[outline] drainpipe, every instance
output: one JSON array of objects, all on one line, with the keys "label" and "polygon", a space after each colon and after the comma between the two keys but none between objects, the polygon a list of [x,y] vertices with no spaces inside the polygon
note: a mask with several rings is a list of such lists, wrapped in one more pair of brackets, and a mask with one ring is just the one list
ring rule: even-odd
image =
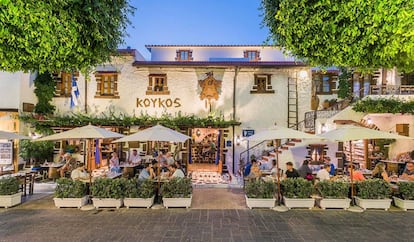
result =
[{"label": "drainpipe", "polygon": [[[236,88],[237,78],[240,68],[239,66],[235,66],[235,72],[233,82],[233,115],[232,119],[235,120],[236,120]],[[235,133],[235,125],[232,125],[232,137],[233,135],[232,150],[233,164],[232,166],[233,174],[235,174],[235,137],[234,139]]]},{"label": "drainpipe", "polygon": [[87,81],[87,77],[86,75],[84,79],[85,89],[84,87],[85,91],[85,95],[84,93],[85,98],[84,105],[85,110],[85,114],[89,113],[88,112],[87,107],[88,106],[87,102],[87,98],[88,88],[87,83],[88,85]]}]

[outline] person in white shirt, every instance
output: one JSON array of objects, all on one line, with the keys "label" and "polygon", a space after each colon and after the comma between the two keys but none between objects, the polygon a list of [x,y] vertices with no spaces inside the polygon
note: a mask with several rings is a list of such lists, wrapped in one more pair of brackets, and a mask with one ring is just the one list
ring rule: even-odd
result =
[{"label": "person in white shirt", "polygon": [[168,165],[170,165],[174,164],[174,158],[172,156],[171,152],[167,152],[165,156],[166,161]]},{"label": "person in white shirt", "polygon": [[171,164],[173,165],[169,166],[169,169],[172,175],[171,174],[171,178],[177,177],[182,178],[186,177],[185,176],[182,170],[181,169],[177,169],[177,166],[175,164]]},{"label": "person in white shirt", "polygon": [[79,167],[75,169],[71,172],[71,176],[72,180],[79,180],[85,182],[86,182],[90,181],[90,177],[89,173],[85,170],[85,167],[83,163],[81,163]]},{"label": "person in white shirt", "polygon": [[324,164],[323,169],[322,169],[318,171],[316,176],[319,180],[320,181],[326,180],[330,180],[330,171],[331,167],[330,164]]},{"label": "person in white shirt", "polygon": [[136,149],[133,149],[133,150],[128,160],[130,162],[128,163],[137,164],[141,164],[141,157],[138,153]]}]

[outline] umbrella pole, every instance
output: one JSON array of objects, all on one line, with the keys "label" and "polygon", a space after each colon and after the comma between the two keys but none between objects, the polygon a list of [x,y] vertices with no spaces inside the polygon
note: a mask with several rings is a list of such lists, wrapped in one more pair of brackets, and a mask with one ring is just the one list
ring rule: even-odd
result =
[{"label": "umbrella pole", "polygon": [[353,169],[352,152],[352,141],[349,141],[350,149],[350,173],[351,189],[351,201],[353,205],[354,203],[354,190],[353,173]]},{"label": "umbrella pole", "polygon": [[276,166],[277,172],[276,170],[277,174],[277,188],[278,192],[277,196],[278,206],[282,205],[281,204],[281,188],[280,179],[279,162],[279,152],[278,148],[279,148],[277,145],[276,150]]}]

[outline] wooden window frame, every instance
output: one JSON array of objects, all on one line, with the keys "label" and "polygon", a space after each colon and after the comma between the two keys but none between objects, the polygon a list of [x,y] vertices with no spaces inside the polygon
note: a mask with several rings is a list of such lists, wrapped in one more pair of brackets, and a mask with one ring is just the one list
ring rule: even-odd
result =
[{"label": "wooden window frame", "polygon": [[[56,73],[52,73],[52,77],[55,81],[55,90],[54,97],[61,97],[66,98],[71,96],[72,78],[72,73],[64,72],[54,72]],[[78,81],[79,73],[80,72],[74,72],[75,80]]]},{"label": "wooden window frame", "polygon": [[[260,51],[256,50],[245,50],[244,53],[244,58],[248,58],[250,62],[251,61],[260,61],[261,59],[260,55]],[[252,60],[249,56],[250,53],[255,53],[255,58],[253,59]]]},{"label": "wooden window frame", "polygon": [[397,124],[396,125],[396,132],[400,135],[405,136],[409,136],[409,129],[410,125],[407,123],[399,123]]},{"label": "wooden window frame", "polygon": [[[312,75],[312,79],[313,85],[315,85],[316,94],[319,95],[329,95],[333,94],[337,92],[337,88],[338,74],[337,72],[313,72]],[[326,75],[327,76],[329,77],[328,82],[329,86],[329,90],[328,91],[324,91],[323,79]],[[319,88],[316,84],[316,77],[319,77],[320,83]]]},{"label": "wooden window frame", "polygon": [[[97,85],[97,89],[95,94],[95,98],[102,98],[117,99],[119,98],[118,85],[118,79],[119,73],[117,72],[95,72],[95,77]],[[109,87],[108,91],[109,90],[113,89],[113,92],[109,91],[109,93],[103,91],[105,88],[105,79],[113,77],[115,78],[111,81],[109,83],[110,86],[113,85],[113,87]]]},{"label": "wooden window frame", "polygon": [[[255,74],[254,77],[254,83],[251,90],[250,91],[251,94],[271,94],[275,93],[275,90],[271,89],[273,88],[271,84],[271,74]],[[265,82],[264,89],[263,86],[260,82],[261,82],[263,81]]]},{"label": "wooden window frame", "polygon": [[[168,89],[167,75],[165,74],[150,74],[148,77],[148,86],[146,91],[146,95],[169,95],[170,93],[170,91]],[[157,87],[160,81],[162,82],[162,86]]]},{"label": "wooden window frame", "polygon": [[[176,51],[176,56],[175,60],[178,61],[193,61],[192,50],[186,49],[180,49]],[[181,56],[182,58],[182,53],[185,53],[183,52],[187,53],[187,59],[182,59]]]}]

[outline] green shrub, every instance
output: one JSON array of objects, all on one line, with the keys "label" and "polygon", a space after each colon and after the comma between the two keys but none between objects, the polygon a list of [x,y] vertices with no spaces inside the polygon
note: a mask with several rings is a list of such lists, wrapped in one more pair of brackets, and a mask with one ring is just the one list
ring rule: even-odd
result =
[{"label": "green shrub", "polygon": [[245,192],[247,197],[250,198],[273,198],[276,190],[275,184],[272,182],[267,182],[260,179],[258,180],[252,180],[247,182],[245,188]]},{"label": "green shrub", "polygon": [[57,180],[57,184],[54,192],[54,196],[57,198],[80,198],[86,195],[87,190],[86,185],[86,184],[81,181],[74,181],[71,179],[65,178],[61,178]]},{"label": "green shrub", "polygon": [[283,196],[287,197],[288,198],[308,198],[312,195],[313,189],[312,182],[307,180],[303,178],[287,178],[281,181],[281,183]]},{"label": "green shrub", "polygon": [[337,199],[347,198],[348,196],[350,184],[348,182],[338,181],[319,181],[315,186],[316,189],[323,198],[339,198]]},{"label": "green shrub", "polygon": [[105,178],[97,178],[90,188],[92,196],[98,198],[112,198],[117,199],[124,198],[125,196],[125,191],[126,185],[128,181],[126,178],[115,179]]},{"label": "green shrub", "polygon": [[414,200],[414,182],[398,182],[397,184],[399,188],[399,191],[403,199],[408,200]]},{"label": "green shrub", "polygon": [[142,181],[135,179],[131,179],[126,182],[125,193],[125,197],[130,198],[150,198],[155,195],[154,188],[154,184],[152,180],[151,179],[147,179],[143,181]]},{"label": "green shrub", "polygon": [[391,188],[389,183],[382,179],[367,179],[356,184],[357,192],[356,191],[357,196],[363,199],[382,199],[389,198],[391,194]]},{"label": "green shrub", "polygon": [[192,188],[191,179],[189,178],[180,178],[176,177],[178,178],[173,178],[167,182],[163,183],[161,187],[161,193],[163,197],[168,198],[188,198],[191,196],[192,192]]},{"label": "green shrub", "polygon": [[18,193],[19,189],[19,180],[15,177],[8,177],[4,178],[0,178],[0,195],[12,195]]}]

